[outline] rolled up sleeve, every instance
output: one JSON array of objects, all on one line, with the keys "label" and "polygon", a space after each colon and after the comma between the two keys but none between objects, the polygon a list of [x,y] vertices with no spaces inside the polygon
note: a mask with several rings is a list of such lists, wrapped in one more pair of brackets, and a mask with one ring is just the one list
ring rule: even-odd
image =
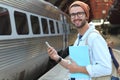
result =
[{"label": "rolled up sleeve", "polygon": [[91,57],[90,56],[91,60],[91,65],[86,66],[86,68],[88,72],[91,77],[98,77],[103,76],[110,75],[112,71],[112,65],[111,56],[109,52],[109,50],[105,41],[101,36],[97,36],[94,40],[92,40],[89,42],[92,48],[91,49],[91,53],[90,51]]}]

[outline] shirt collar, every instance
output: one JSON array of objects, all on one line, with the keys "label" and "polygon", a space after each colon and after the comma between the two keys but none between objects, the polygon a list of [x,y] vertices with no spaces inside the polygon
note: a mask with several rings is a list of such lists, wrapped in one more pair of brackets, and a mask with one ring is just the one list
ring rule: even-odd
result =
[{"label": "shirt collar", "polygon": [[[95,29],[95,25],[91,22],[90,24],[89,22],[89,28],[82,37],[81,40],[85,40],[90,32],[94,30]],[[78,34],[78,39],[80,35],[81,34]]]}]

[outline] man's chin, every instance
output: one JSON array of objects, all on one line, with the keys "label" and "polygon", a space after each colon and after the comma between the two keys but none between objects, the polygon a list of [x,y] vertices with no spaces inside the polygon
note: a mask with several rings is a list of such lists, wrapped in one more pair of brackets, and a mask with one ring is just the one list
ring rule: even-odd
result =
[{"label": "man's chin", "polygon": [[80,26],[76,26],[77,29],[81,29],[83,27]]}]

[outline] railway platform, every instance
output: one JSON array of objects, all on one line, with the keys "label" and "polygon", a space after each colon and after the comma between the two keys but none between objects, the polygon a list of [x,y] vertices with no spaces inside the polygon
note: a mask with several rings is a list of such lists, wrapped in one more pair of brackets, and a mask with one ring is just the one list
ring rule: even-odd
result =
[{"label": "railway platform", "polygon": [[39,80],[68,80],[69,76],[68,78],[69,73],[67,69],[63,68],[60,64],[58,64],[50,70],[48,72],[38,79]]}]

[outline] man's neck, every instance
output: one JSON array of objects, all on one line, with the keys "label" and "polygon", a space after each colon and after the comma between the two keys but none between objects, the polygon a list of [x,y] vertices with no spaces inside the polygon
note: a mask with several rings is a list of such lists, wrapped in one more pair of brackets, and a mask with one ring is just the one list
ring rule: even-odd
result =
[{"label": "man's neck", "polygon": [[78,29],[78,33],[81,35],[85,35],[83,34],[88,30],[89,26],[89,24],[87,22],[82,28]]}]

